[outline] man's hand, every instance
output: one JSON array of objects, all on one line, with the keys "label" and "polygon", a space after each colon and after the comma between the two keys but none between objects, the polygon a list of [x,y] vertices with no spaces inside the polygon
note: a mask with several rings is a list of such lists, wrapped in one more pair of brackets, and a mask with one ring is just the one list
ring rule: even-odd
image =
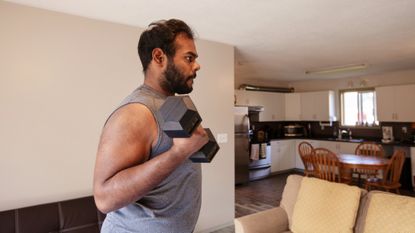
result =
[{"label": "man's hand", "polygon": [[186,159],[201,149],[209,140],[207,133],[201,125],[200,125],[196,128],[191,137],[187,138],[173,138],[173,145],[171,149],[174,154],[181,158]]}]

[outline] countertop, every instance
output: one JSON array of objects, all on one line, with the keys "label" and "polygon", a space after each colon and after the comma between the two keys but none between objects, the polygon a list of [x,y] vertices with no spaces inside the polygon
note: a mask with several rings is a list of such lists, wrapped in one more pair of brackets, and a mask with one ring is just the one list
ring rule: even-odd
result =
[{"label": "countertop", "polygon": [[342,139],[326,137],[280,137],[282,138],[277,138],[271,139],[271,141],[278,140],[300,139],[307,140],[317,140],[328,141],[341,142],[358,143],[366,141],[370,141],[378,143],[383,145],[398,146],[415,147],[415,143],[413,142],[404,142],[396,141],[388,143],[384,143],[379,139],[375,140],[371,139],[361,139],[357,138],[347,139]]}]

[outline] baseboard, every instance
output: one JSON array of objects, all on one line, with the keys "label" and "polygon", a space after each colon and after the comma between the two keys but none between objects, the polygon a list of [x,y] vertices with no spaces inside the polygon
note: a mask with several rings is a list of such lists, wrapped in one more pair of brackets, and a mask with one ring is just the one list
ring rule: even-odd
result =
[{"label": "baseboard", "polygon": [[234,222],[232,221],[230,222],[226,222],[228,223],[223,224],[213,227],[200,231],[194,232],[197,233],[209,233],[219,230],[223,228],[229,227],[234,225]]}]

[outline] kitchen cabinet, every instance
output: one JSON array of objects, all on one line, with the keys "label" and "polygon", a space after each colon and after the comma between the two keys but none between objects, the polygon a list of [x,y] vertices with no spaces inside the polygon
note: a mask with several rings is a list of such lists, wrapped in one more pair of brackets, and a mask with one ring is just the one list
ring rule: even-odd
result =
[{"label": "kitchen cabinet", "polygon": [[264,106],[264,111],[259,113],[259,121],[281,121],[285,119],[285,108],[284,93],[264,92],[257,91],[253,91],[235,90],[236,100],[236,105],[260,106]]},{"label": "kitchen cabinet", "polygon": [[271,172],[276,172],[288,170],[294,168],[296,163],[295,158],[295,156],[296,140],[281,140],[277,141],[271,141]]},{"label": "kitchen cabinet", "polygon": [[322,147],[328,149],[333,152],[339,154],[339,153],[343,153],[354,154],[355,150],[355,149],[359,143],[344,142],[332,141],[321,141],[320,143],[320,147]]},{"label": "kitchen cabinet", "polygon": [[311,144],[313,147],[314,148],[320,147],[320,143],[323,141],[315,140],[311,140],[297,139],[295,145],[295,168],[300,169],[304,169],[304,165],[301,159],[300,155],[298,151],[298,147],[301,142],[305,141]]},{"label": "kitchen cabinet", "polygon": [[379,121],[398,122],[415,122],[415,109],[413,106],[413,102],[415,99],[415,85],[401,85],[399,86],[394,86],[376,87],[376,96],[377,116]]},{"label": "kitchen cabinet", "polygon": [[254,97],[254,92],[250,91],[240,90],[235,90],[235,99],[236,105],[253,106],[254,104],[252,103],[258,102],[256,99],[255,95]]},{"label": "kitchen cabinet", "polygon": [[301,120],[314,121],[336,121],[335,110],[334,91],[320,91],[318,92],[307,92],[301,93]]},{"label": "kitchen cabinet", "polygon": [[301,93],[288,93],[286,94],[285,95],[285,120],[290,121],[300,121],[301,119]]}]

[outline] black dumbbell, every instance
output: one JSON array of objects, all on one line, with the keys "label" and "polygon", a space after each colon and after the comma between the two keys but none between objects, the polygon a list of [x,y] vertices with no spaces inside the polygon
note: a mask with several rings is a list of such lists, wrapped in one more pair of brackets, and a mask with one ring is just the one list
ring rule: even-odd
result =
[{"label": "black dumbbell", "polygon": [[[189,96],[169,96],[160,108],[159,110],[161,115],[164,120],[162,126],[162,130],[170,137],[190,137],[195,129],[198,127],[202,120],[197,110]],[[219,149],[219,146],[216,141],[212,133],[209,128],[205,128],[209,138],[209,141],[197,152],[189,158],[194,162],[205,163],[209,163],[214,157]]]}]

